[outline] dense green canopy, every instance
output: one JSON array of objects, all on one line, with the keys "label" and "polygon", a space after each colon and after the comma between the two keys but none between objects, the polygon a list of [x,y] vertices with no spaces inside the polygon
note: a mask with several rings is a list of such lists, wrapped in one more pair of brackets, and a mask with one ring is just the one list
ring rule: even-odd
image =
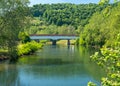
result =
[{"label": "dense green canopy", "polygon": [[120,3],[117,3],[113,5],[109,5],[103,10],[101,11],[103,12],[98,12],[94,13],[92,17],[90,18],[89,22],[84,28],[83,32],[81,32],[80,37],[80,44],[89,45],[102,45],[106,43],[108,45],[112,45],[115,40],[114,40],[116,37],[119,32],[120,34]]},{"label": "dense green canopy", "polygon": [[70,25],[77,27],[80,25],[83,26],[88,23],[88,21],[89,19],[96,10],[101,10],[105,7],[101,6],[96,5],[98,4],[91,4],[93,3],[87,4],[80,4],[78,5],[74,4],[66,3],[64,4],[39,4],[35,5],[32,7],[31,8],[31,12],[34,17],[40,17],[40,19],[44,20],[50,24],[54,24],[60,26],[65,24]]},{"label": "dense green canopy", "polygon": [[24,28],[25,24],[25,19],[28,1],[29,0],[0,0],[0,46],[2,47],[6,47],[8,50],[9,54],[11,58],[12,59],[16,59],[17,56],[16,51],[16,47],[18,43],[18,35],[20,31]]}]

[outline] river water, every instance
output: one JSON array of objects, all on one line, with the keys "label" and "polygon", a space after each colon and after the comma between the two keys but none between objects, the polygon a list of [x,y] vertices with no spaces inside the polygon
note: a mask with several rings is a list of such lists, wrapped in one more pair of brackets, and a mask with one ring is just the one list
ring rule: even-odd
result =
[{"label": "river water", "polygon": [[90,80],[91,81],[95,83],[99,86],[100,86],[100,78],[105,75],[104,74],[103,70],[99,67],[93,62],[89,59],[90,55],[92,55],[95,51],[94,49],[90,49],[82,47],[76,48],[78,47],[72,46],[64,46],[60,45],[54,46],[48,45],[43,47],[43,49],[36,52],[35,55],[28,56],[24,56],[19,59],[18,62],[17,62],[13,64],[8,64],[8,62],[4,62],[0,63],[0,86],[87,86],[87,84]]}]

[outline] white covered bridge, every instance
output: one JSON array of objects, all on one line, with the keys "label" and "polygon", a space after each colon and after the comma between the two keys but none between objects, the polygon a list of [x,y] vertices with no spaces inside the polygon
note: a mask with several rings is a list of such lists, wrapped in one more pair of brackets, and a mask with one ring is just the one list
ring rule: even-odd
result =
[{"label": "white covered bridge", "polygon": [[79,38],[79,36],[75,35],[55,35],[41,34],[32,34],[31,36],[30,34],[30,39],[35,40],[51,40],[53,45],[56,45],[56,42],[59,40],[68,40],[67,44],[70,45],[70,40],[74,40]]}]

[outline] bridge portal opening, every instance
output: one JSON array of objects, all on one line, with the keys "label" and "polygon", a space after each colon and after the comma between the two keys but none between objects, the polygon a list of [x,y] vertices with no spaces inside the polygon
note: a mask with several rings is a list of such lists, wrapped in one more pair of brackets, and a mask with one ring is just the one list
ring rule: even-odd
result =
[{"label": "bridge portal opening", "polygon": [[[53,45],[60,44],[67,45],[71,45],[71,40],[69,39],[67,40],[51,40],[52,44]],[[75,43],[75,40],[74,41]]]},{"label": "bridge portal opening", "polygon": [[52,40],[52,45],[56,45],[57,40]]}]

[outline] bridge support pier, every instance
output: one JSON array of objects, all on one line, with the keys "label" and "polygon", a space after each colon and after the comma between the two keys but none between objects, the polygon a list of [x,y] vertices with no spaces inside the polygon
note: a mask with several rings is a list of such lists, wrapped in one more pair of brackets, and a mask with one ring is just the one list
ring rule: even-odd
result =
[{"label": "bridge support pier", "polygon": [[67,43],[67,45],[70,45],[70,40],[68,40]]},{"label": "bridge support pier", "polygon": [[52,40],[52,45],[56,45],[57,40]]},{"label": "bridge support pier", "polygon": [[39,39],[34,40],[39,43],[40,42]]}]

